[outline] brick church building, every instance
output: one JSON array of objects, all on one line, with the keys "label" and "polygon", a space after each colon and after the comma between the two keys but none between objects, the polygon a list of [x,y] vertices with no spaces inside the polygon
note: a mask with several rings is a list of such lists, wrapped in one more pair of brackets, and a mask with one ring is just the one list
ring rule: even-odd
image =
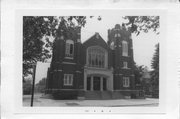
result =
[{"label": "brick church building", "polygon": [[99,33],[96,33],[91,37],[82,43],[81,40],[81,31],[80,27],[71,28],[71,27],[67,29],[59,28],[55,39],[53,45],[53,53],[50,68],[48,68],[46,86],[46,93],[51,94],[56,98],[61,99],[108,99],[131,98],[137,98],[140,91],[136,90],[135,91],[134,72],[133,47],[131,35],[130,31],[126,29],[124,25],[117,24],[114,28],[108,30],[108,38],[107,42],[101,37]]}]

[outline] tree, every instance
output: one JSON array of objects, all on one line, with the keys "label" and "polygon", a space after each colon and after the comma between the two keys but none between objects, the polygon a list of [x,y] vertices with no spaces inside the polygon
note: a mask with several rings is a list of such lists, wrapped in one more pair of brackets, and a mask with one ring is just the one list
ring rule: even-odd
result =
[{"label": "tree", "polygon": [[23,86],[23,94],[31,94],[31,89],[32,91],[31,87],[32,89],[32,80],[30,79],[26,79],[25,81],[24,79]]},{"label": "tree", "polygon": [[126,16],[124,17],[123,18],[129,21],[126,23],[125,24],[129,29],[131,32],[137,34],[135,35],[139,35],[141,31],[145,32],[146,34],[149,30],[153,30],[156,34],[159,34],[159,16]]},{"label": "tree", "polygon": [[158,90],[159,90],[159,44],[160,43],[156,44],[155,48],[156,47],[154,55],[152,59],[152,61],[151,66],[153,70],[152,69],[151,76],[151,83],[153,87],[153,89]]},{"label": "tree", "polygon": [[46,84],[46,78],[44,77],[45,78],[41,78],[43,79],[39,81],[36,85],[42,85],[42,86]]},{"label": "tree", "polygon": [[43,61],[48,58],[50,57],[49,52],[47,49],[47,47],[44,47],[45,43],[42,39],[44,36],[45,35],[50,35],[50,34],[52,30],[50,26],[52,26],[53,22],[53,17],[48,17],[46,18],[50,20],[46,20],[45,21],[46,17],[36,17],[24,16],[23,19],[23,75],[24,77],[28,75],[28,74],[32,74],[32,68],[34,64],[38,61]]},{"label": "tree", "polygon": [[35,87],[36,87],[36,91],[39,92],[43,92],[45,90],[46,82],[46,78],[42,78],[42,80],[41,80],[37,83]]},{"label": "tree", "polygon": [[144,68],[145,70],[145,66],[143,65],[139,66],[135,64],[134,74],[135,76],[135,82],[136,86],[141,86],[142,82],[141,77],[142,79]]}]

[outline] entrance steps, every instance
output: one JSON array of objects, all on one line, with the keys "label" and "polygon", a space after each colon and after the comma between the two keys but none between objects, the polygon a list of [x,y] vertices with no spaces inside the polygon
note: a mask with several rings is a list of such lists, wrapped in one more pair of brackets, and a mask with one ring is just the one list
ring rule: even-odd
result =
[{"label": "entrance steps", "polygon": [[85,94],[85,99],[101,99],[101,91],[86,91]]},{"label": "entrance steps", "polygon": [[125,98],[123,94],[121,93],[123,92],[118,91],[114,91],[112,94],[112,98],[115,99],[124,99]]},{"label": "entrance steps", "polygon": [[85,99],[112,99],[112,92],[110,91],[86,91],[85,94]]},{"label": "entrance steps", "polygon": [[101,94],[101,98],[104,99],[112,99],[112,92],[110,91],[102,91]]},{"label": "entrance steps", "polygon": [[96,100],[101,99],[124,99],[125,98],[125,94],[124,96],[121,91],[112,91],[114,92],[110,91],[86,91],[85,94],[85,99],[91,99],[89,100],[93,99],[91,100],[95,99],[93,100],[98,99]]}]

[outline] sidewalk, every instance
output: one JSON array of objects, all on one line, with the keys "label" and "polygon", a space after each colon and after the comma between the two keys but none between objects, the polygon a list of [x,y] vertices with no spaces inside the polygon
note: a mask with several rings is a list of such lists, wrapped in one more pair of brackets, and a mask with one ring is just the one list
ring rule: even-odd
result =
[{"label": "sidewalk", "polygon": [[[34,97],[34,106],[43,107],[52,107],[71,106],[69,107],[75,106],[82,107],[86,106],[90,107],[94,106],[99,107],[118,107],[135,106],[158,106],[159,100],[159,99],[148,98],[144,99],[125,99],[107,100],[57,100],[45,98],[42,98],[42,94],[36,94]],[[30,106],[31,96],[32,95],[27,95],[23,96],[23,106]]]}]

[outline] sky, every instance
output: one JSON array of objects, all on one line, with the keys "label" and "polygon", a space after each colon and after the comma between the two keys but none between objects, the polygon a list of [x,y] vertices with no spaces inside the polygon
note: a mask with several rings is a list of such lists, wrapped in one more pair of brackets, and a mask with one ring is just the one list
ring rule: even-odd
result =
[{"label": "sky", "polygon": [[[137,65],[143,65],[147,66],[151,71],[151,62],[153,55],[155,51],[155,46],[159,41],[160,43],[160,36],[155,34],[155,33],[151,31],[147,33],[145,33],[141,32],[137,37],[135,34],[132,34],[134,54],[134,61],[135,61]],[[97,17],[91,18],[87,17],[87,22],[83,28],[81,30],[81,41],[82,43],[85,41],[97,32],[99,33],[102,38],[106,41],[107,41],[107,33],[108,29],[112,29],[117,24],[122,24],[122,22],[126,22],[122,19],[122,16],[101,16],[102,18],[103,19],[99,21],[98,22]],[[47,69],[50,65],[50,63],[43,63],[39,62],[37,63],[36,74],[36,83],[40,81],[42,78],[47,76]]]}]

